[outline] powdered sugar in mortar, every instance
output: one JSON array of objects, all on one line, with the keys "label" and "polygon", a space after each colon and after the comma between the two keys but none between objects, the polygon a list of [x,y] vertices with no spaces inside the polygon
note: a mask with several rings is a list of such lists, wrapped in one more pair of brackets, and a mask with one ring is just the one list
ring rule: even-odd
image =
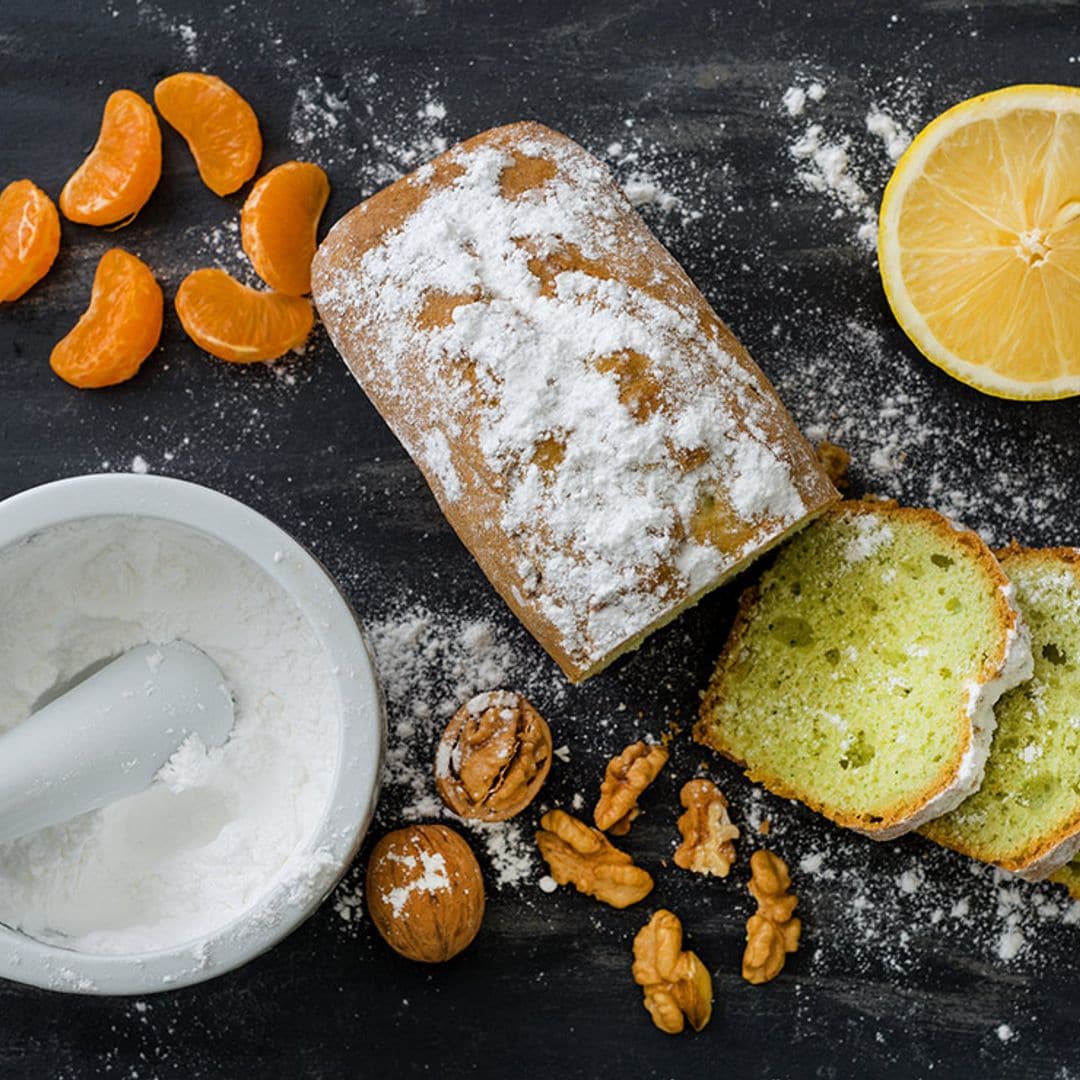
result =
[{"label": "powdered sugar in mortar", "polygon": [[236,724],[228,744],[212,751],[190,742],[172,761],[163,782],[134,797],[0,847],[0,922],[47,942],[93,953],[126,954],[178,946],[219,929],[258,902],[275,881],[303,881],[308,870],[295,853],[320,821],[333,776],[339,707],[333,673],[312,627],[281,587],[232,549],[193,530],[149,519],[100,518],[54,528],[0,554],[0,731],[23,721],[43,694],[100,661],[144,642],[186,639],[210,655],[226,676],[235,700]]}]

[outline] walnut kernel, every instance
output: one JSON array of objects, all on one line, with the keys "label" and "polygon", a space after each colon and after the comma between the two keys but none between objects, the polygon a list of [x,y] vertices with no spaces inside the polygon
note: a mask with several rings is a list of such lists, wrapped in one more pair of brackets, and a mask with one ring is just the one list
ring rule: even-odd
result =
[{"label": "walnut kernel", "polygon": [[661,908],[635,936],[633,947],[634,958],[632,972],[635,982],[644,988],[644,1005],[658,1029],[670,1034],[681,1033],[687,1020],[695,1031],[700,1031],[709,1021],[712,1009],[712,982],[708,971],[694,952],[682,950],[682,928],[680,920],[670,911]]},{"label": "walnut kernel", "polygon": [[460,817],[492,822],[505,820],[516,815],[530,803],[546,780],[552,761],[552,738],[547,723],[523,696],[507,691],[495,691],[475,696],[458,710],[443,733],[436,756],[435,771],[436,787],[444,803]]},{"label": "walnut kernel", "polygon": [[784,861],[765,849],[755,852],[750,861],[752,877],[748,888],[758,904],[758,910],[747,922],[746,934],[747,942],[742,963],[742,977],[753,984],[765,983],[776,977],[784,967],[786,955],[797,950],[801,932],[801,920],[793,916],[798,897],[788,892],[791,883],[788,869]]},{"label": "walnut kernel", "polygon": [[645,870],[635,866],[630,855],[614,847],[602,833],[561,810],[553,810],[542,816],[536,841],[555,881],[560,885],[571,883],[581,892],[617,908],[625,908],[643,899],[653,889],[653,879]]},{"label": "walnut kernel", "polygon": [[446,961],[464,950],[476,936],[482,922],[485,906],[484,887],[480,868],[468,843],[456,832],[445,825],[418,825],[390,832],[379,841],[369,858],[365,889],[368,910],[377,930],[394,950],[412,960],[431,963]]},{"label": "walnut kernel", "polygon": [[667,761],[669,755],[666,748],[640,741],[628,746],[608,763],[598,802],[594,810],[594,823],[599,830],[621,836],[628,832],[632,822],[640,813],[636,803],[641,794],[655,779]]},{"label": "walnut kernel", "polygon": [[689,781],[682,788],[680,800],[686,812],[678,819],[678,827],[684,840],[674,853],[674,860],[677,866],[695,873],[727,877],[736,856],[734,843],[741,831],[729,821],[727,800],[712,781],[702,778]]}]

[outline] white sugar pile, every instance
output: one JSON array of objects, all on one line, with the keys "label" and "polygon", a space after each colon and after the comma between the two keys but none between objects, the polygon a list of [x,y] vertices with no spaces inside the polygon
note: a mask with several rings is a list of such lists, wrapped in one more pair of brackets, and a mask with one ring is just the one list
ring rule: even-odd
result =
[{"label": "white sugar pile", "polygon": [[0,921],[36,938],[83,952],[125,954],[179,946],[223,927],[263,897],[275,882],[287,881],[297,897],[324,888],[331,869],[298,853],[318,825],[333,776],[338,720],[336,682],[313,629],[285,592],[253,563],[200,533],[154,520],[104,518],[58,527],[0,555],[0,731],[23,721],[43,694],[79,675],[90,665],[149,641],[189,640],[217,662],[234,693],[236,725],[227,745],[208,751],[189,747],[170,773],[171,781],[69,822],[0,846]]}]

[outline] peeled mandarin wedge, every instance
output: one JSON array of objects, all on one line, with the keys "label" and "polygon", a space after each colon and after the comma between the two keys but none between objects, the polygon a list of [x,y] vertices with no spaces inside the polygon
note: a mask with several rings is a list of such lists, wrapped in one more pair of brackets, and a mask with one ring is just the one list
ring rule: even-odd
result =
[{"label": "peeled mandarin wedge", "polygon": [[138,257],[115,247],[102,256],[95,273],[89,306],[76,325],[53,349],[49,363],[56,374],[70,384],[82,388],[98,388],[117,384],[133,377],[156,346],[161,335],[163,316],[163,294],[150,269]]},{"label": "peeled mandarin wedge", "polygon": [[23,179],[8,184],[0,194],[0,303],[17,300],[48,272],[58,253],[60,238],[60,221],[55,205],[44,192],[29,180]]},{"label": "peeled mandarin wedge", "polygon": [[958,379],[986,393],[1012,399],[1058,399],[1080,393],[1080,88],[1023,84],[972,98],[942,114],[920,133],[898,163],[882,200],[878,241],[879,264],[887,298],[903,330],[927,358]]},{"label": "peeled mandarin wedge", "polygon": [[304,343],[311,330],[314,317],[311,303],[306,299],[275,292],[264,292],[245,286],[220,269],[200,269],[188,275],[181,284],[175,299],[176,311],[187,334],[204,350],[221,359],[238,363],[273,360]]},{"label": "peeled mandarin wedge", "polygon": [[294,296],[301,296],[311,291],[311,263],[315,253],[318,223],[329,196],[330,186],[325,172],[318,165],[294,161],[278,166],[257,181],[246,200],[241,213],[241,232],[242,246],[260,277],[273,289]]},{"label": "peeled mandarin wedge", "polygon": [[167,77],[155,86],[154,99],[160,113],[186,140],[205,185],[221,197],[235,191],[254,175],[262,152],[262,142],[257,119],[250,105],[240,94],[220,78],[202,73],[184,72]]},{"label": "peeled mandarin wedge", "polygon": [[162,165],[161,134],[157,119],[150,105],[137,93],[123,88],[111,94],[105,105],[98,139],[90,153],[64,186],[59,199],[61,212],[72,222],[97,226],[129,223],[148,201],[160,178]]}]

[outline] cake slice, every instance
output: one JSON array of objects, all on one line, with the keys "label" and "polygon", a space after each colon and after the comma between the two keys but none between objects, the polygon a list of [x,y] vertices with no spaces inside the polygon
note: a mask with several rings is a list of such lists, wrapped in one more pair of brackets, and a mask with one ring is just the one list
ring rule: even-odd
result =
[{"label": "cake slice", "polygon": [[623,196],[605,166],[569,138],[535,123],[517,123],[469,139],[352,209],[332,228],[312,264],[313,295],[328,332],[353,374],[424,474],[442,510],[502,597],[575,683],[597,672],[838,499],[836,491],[764,374]]},{"label": "cake slice", "polygon": [[993,705],[1002,693],[1031,675],[1031,657],[1027,632],[1011,599],[1011,586],[992,553],[974,533],[961,530],[933,511],[880,502],[846,502],[830,510],[785,546],[756,586],[743,594],[739,613],[702,704],[696,738],[743,765],[751,778],[781,796],[797,798],[834,821],[881,840],[898,836],[957,806],[981,781],[993,729]]},{"label": "cake slice", "polygon": [[936,842],[1034,881],[1043,878],[1068,863],[1080,849],[1080,551],[1068,548],[1033,550],[1014,545],[998,556],[1016,591],[1016,600],[1031,631],[1034,670],[1033,679],[1005,695],[995,709],[997,725],[982,787],[954,811],[927,824],[923,833]]}]

